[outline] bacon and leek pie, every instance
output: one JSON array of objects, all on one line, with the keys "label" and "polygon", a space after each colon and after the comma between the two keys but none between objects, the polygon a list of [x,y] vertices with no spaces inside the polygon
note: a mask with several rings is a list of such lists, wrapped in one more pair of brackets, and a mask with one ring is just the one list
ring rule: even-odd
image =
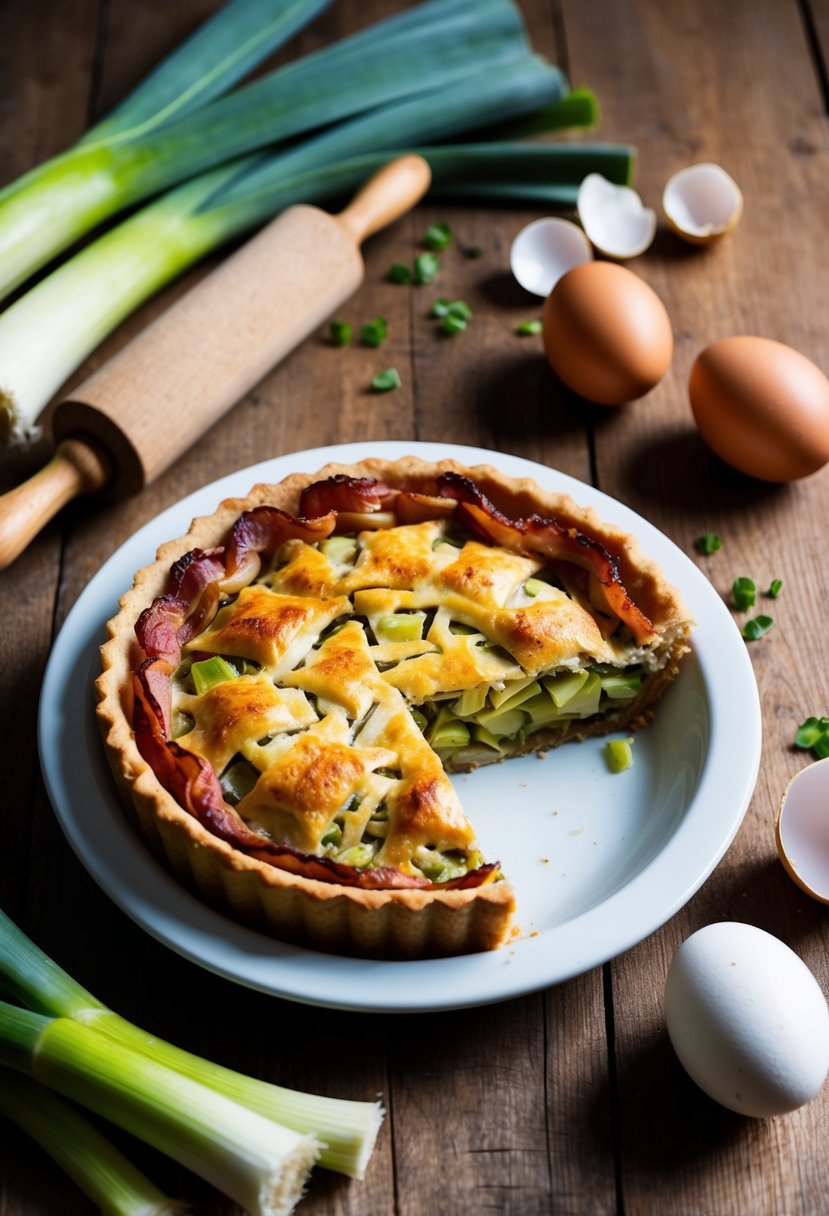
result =
[{"label": "bacon and leek pie", "polygon": [[285,940],[367,956],[419,957],[492,949],[508,934],[515,896],[496,859],[482,857],[448,773],[643,723],[688,648],[689,623],[679,596],[631,538],[564,496],[545,494],[532,481],[507,479],[486,465],[470,469],[408,458],[394,463],[370,461],[255,488],[247,499],[225,501],[214,515],[196,520],[185,538],[162,547],[154,564],[140,572],[110,626],[98,687],[99,716],[112,768],[144,831],[180,877],[211,902]]}]

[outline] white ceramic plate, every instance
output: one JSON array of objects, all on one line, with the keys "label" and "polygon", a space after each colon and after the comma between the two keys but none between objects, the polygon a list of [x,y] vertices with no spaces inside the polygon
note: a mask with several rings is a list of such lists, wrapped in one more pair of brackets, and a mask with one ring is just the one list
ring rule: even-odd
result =
[{"label": "white ceramic plate", "polygon": [[[620,503],[554,470],[508,455],[458,446],[384,442],[331,447],[279,457],[224,478],[196,492],[146,525],[114,554],[81,594],[57,639],[45,674],[39,713],[40,757],[49,795],[69,842],[100,887],[142,927],[182,955],[232,980],[284,998],[344,1009],[382,1011],[444,1010],[501,1000],[554,984],[599,965],[645,938],[673,915],[703,883],[732,841],[752,794],[759,764],[761,728],[758,694],[746,648],[724,603],[692,561],[660,532]],[[517,892],[520,937],[499,951],[444,960],[388,962],[336,957],[286,945],[234,923],[200,903],[159,866],[122,816],[94,720],[92,687],[105,625],[136,570],[150,562],[159,543],[185,533],[193,516],[212,512],[222,497],[244,495],[257,481],[276,481],[295,471],[313,472],[332,459],[351,463],[371,455],[392,459],[408,454],[431,460],[453,457],[466,464],[493,462],[508,475],[534,477],[543,487],[566,492],[635,535],[683,593],[696,622],[693,651],[659,708],[655,722],[636,736],[634,768],[615,776],[606,771],[600,739],[566,746],[541,759],[531,756],[455,778],[487,856],[501,861]]]}]

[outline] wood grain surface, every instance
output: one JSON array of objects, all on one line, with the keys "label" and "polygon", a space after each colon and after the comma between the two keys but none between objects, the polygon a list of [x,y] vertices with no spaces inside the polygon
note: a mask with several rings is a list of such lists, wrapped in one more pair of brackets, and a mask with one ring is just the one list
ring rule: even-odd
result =
[{"label": "wood grain surface", "polygon": [[[507,273],[510,241],[539,210],[425,204],[366,244],[366,281],[341,315],[355,324],[382,313],[391,333],[383,350],[330,348],[322,331],[309,339],[149,489],[120,504],[81,501],[69,507],[0,579],[0,726],[4,779],[0,905],[97,996],[147,1028],[245,1072],[309,1090],[384,1101],[388,1114],[367,1178],[358,1184],[318,1170],[301,1209],[310,1216],[430,1216],[434,1213],[587,1216],[818,1216],[829,1211],[829,1090],[795,1114],[764,1121],[740,1118],[709,1101],[683,1073],[667,1040],[661,1003],[667,966],[678,943],[703,924],[728,918],[760,925],[793,946],[829,993],[829,914],[787,879],[774,850],[773,819],[783,788],[810,759],[791,745],[797,725],[809,714],[829,714],[826,535],[829,518],[829,469],[790,486],[759,485],[728,470],[708,453],[694,429],[685,391],[690,364],[706,343],[728,334],[755,333],[783,340],[829,369],[829,140],[826,63],[829,56],[829,2],[815,0],[522,0],[535,46],[600,97],[600,138],[638,144],[637,187],[654,207],[670,173],[693,161],[717,160],[739,181],[746,199],[744,219],[734,236],[706,252],[683,248],[664,229],[634,267],[666,301],[677,344],[670,374],[645,400],[617,411],[586,407],[554,381],[536,339],[517,338],[514,325],[540,311]],[[785,579],[771,633],[749,647],[764,710],[763,756],[757,788],[739,835],[712,877],[667,926],[609,964],[540,994],[466,1012],[412,1017],[346,1014],[292,1005],[232,985],[174,956],[139,929],[93,883],[62,837],[43,788],[35,741],[39,685],[56,632],[93,573],[139,526],[202,484],[271,455],[357,439],[445,440],[527,456],[597,486],[645,516],[691,555],[726,600],[735,575]],[[6,0],[0,7],[0,184],[74,140],[216,4],[212,0]],[[3,1123],[0,1156],[1,1216],[87,1216],[92,1207],[17,1129]],[[426,317],[432,294],[384,281],[389,263],[411,259],[429,222],[448,219],[459,238],[444,256],[438,295],[468,300],[476,316],[466,335],[446,340]],[[206,1216],[237,1211],[208,1187],[151,1151],[118,1137],[156,1182]],[[288,49],[309,49],[396,9],[396,0],[340,0]],[[205,272],[200,266],[139,311],[77,373],[80,382]],[[0,489],[8,489],[44,462],[46,442],[21,458],[0,457]],[[367,391],[375,371],[396,365],[403,387],[382,396]],[[706,530],[720,534],[724,548],[708,558],[695,554],[694,539]],[[482,247],[480,259],[464,258],[461,245]]]}]

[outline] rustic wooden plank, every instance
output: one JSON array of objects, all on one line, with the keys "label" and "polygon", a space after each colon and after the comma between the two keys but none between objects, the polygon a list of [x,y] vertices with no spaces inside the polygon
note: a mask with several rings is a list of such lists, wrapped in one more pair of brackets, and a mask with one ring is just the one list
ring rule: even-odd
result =
[{"label": "rustic wooden plank", "polygon": [[763,487],[724,468],[704,449],[691,423],[685,388],[692,359],[707,343],[730,333],[755,332],[789,342],[826,368],[829,363],[822,304],[828,257],[820,234],[828,205],[825,127],[798,6],[689,3],[669,7],[635,4],[564,7],[569,50],[583,77],[600,84],[608,138],[634,138],[640,143],[639,186],[646,202],[656,206],[666,176],[687,162],[712,159],[724,165],[744,188],[747,210],[737,234],[717,248],[697,254],[684,251],[665,234],[634,266],[665,299],[677,336],[674,366],[664,382],[643,402],[595,419],[599,485],[652,519],[690,553],[697,535],[711,529],[725,538],[721,553],[698,562],[726,600],[733,577],[750,573],[762,588],[775,576],[784,577],[786,590],[773,607],[777,627],[751,650],[764,708],[765,755],[755,797],[737,841],[710,882],[670,926],[615,962],[613,976],[625,1212],[652,1212],[653,1194],[670,1187],[672,1211],[812,1212],[821,1209],[822,1182],[813,1171],[809,1147],[826,1135],[826,1098],[786,1119],[753,1123],[718,1109],[685,1078],[666,1040],[662,1005],[664,978],[674,947],[695,928],[714,919],[737,919],[755,923],[790,942],[827,986],[824,919],[784,875],[774,852],[772,827],[775,808],[788,778],[807,761],[790,747],[797,722],[829,704],[826,636],[819,609],[827,588],[820,536],[829,505],[826,471],[792,487]]},{"label": "rustic wooden plank", "polygon": [[[61,523],[48,527],[38,546],[22,556],[13,569],[0,574],[0,615],[3,621],[3,696],[0,705],[0,735],[4,762],[5,816],[4,848],[0,854],[0,897],[3,907],[32,932],[37,916],[28,877],[39,868],[40,842],[33,808],[38,771],[35,726],[39,685],[52,631],[55,595],[59,576]],[[0,185],[9,182],[44,158],[61,150],[83,131],[89,114],[92,64],[95,58],[98,6],[85,0],[59,5],[43,0],[33,5],[3,5],[0,13]],[[0,1165],[0,1206],[12,1216],[29,1216],[48,1211],[60,1211],[72,1216],[88,1211],[88,1203],[25,1135],[4,1122],[4,1151]],[[47,444],[0,460],[0,489],[7,489],[43,464]]]},{"label": "rustic wooden plank", "polygon": [[[49,840],[39,887],[43,893],[42,933],[63,964],[127,1017],[190,1049],[267,1080],[339,1096],[372,1099],[387,1091],[383,1020],[305,1008],[247,992],[178,959],[113,910],[59,839],[53,838],[48,807],[42,807],[44,831]],[[61,622],[91,575],[121,542],[164,508],[206,482],[279,453],[367,437],[366,417],[373,419],[368,437],[387,438],[411,427],[411,389],[381,397],[367,391],[379,354],[357,344],[347,351],[333,349],[324,330],[287,359],[145,493],[124,503],[77,502],[66,512],[66,574],[56,615]],[[393,1211],[392,1136],[387,1122],[364,1182],[355,1182],[320,1170],[316,1173],[302,1209],[323,1216]],[[368,269],[364,288],[345,310],[356,326],[384,310],[392,330],[387,353],[399,363],[406,357],[408,309],[404,297],[391,296],[384,280],[386,233],[367,243]],[[70,383],[83,379],[216,263],[213,257],[147,303],[102,345]],[[152,1154],[145,1166],[174,1194],[186,1195],[203,1213],[237,1211],[211,1189]],[[379,16],[389,5],[336,5],[323,20],[326,41]],[[109,28],[103,80],[118,76],[115,66],[130,61],[128,19]],[[57,928],[52,912],[54,891],[67,886],[74,892],[72,924]],[[105,975],[89,956],[83,940],[102,925],[109,962]],[[320,22],[297,38],[295,48],[308,51],[321,41]],[[163,17],[153,26],[153,47],[161,48],[167,37]],[[153,977],[146,989],[134,982],[136,974]],[[217,1026],[233,1028],[227,1035],[217,1036]],[[209,1016],[194,1016],[194,1010],[210,1010]]]}]

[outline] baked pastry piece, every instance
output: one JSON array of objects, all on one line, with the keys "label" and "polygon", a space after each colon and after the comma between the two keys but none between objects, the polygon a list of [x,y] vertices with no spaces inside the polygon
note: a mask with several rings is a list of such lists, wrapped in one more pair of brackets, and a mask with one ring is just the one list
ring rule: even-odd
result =
[{"label": "baked pastry piece", "polygon": [[679,597],[631,536],[608,526],[565,496],[545,494],[530,479],[510,480],[488,466],[469,468],[408,458],[394,463],[369,461],[263,486],[195,521],[186,537],[161,547],[155,564],[139,572],[110,627],[97,686],[99,718],[113,771],[146,834],[176,871],[207,900],[287,941],[366,956],[421,957],[489,949],[504,941],[514,908],[513,890],[494,859],[484,859],[447,773],[643,723],[688,648],[689,621]]}]

